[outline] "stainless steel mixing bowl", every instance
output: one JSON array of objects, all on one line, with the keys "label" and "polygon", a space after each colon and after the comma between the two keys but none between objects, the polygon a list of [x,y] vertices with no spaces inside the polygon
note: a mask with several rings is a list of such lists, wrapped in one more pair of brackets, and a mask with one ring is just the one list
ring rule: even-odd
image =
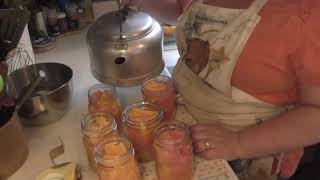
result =
[{"label": "stainless steel mixing bowl", "polygon": [[71,103],[73,91],[72,82],[73,72],[71,68],[63,64],[55,63],[40,63],[38,64],[30,65],[25,68],[12,72],[9,76],[9,87],[13,87],[13,94],[17,97],[21,96],[22,93],[24,93],[28,86],[32,81],[36,79],[39,71],[43,71],[45,73],[45,77],[41,80],[38,86],[30,98],[23,104],[18,113],[24,125],[32,125],[36,126],[48,124],[56,121],[62,118],[64,114],[68,111]]}]

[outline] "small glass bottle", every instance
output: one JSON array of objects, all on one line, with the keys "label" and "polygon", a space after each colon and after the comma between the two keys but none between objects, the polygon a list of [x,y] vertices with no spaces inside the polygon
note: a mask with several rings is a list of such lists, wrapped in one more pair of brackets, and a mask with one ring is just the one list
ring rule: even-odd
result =
[{"label": "small glass bottle", "polygon": [[69,29],[74,30],[76,30],[78,27],[79,15],[77,11],[78,9],[78,7],[76,3],[70,3],[67,9],[68,24]]},{"label": "small glass bottle", "polygon": [[178,176],[179,179],[188,180],[192,180],[193,170],[193,150],[192,143],[189,137],[189,132],[188,128],[184,123],[180,122],[171,122],[173,123],[164,124],[156,129],[154,135],[154,141],[153,146],[155,150],[155,154],[157,174],[159,180],[176,180]]},{"label": "small glass bottle", "polygon": [[60,33],[64,33],[68,31],[69,30],[68,28],[68,24],[67,20],[66,13],[62,12],[58,12],[60,13],[57,13],[57,17],[59,29]]},{"label": "small glass bottle", "polygon": [[173,119],[176,109],[176,93],[174,88],[172,79],[170,77],[161,75],[147,80],[143,83],[142,88],[143,98],[144,96],[144,101],[149,102],[155,103],[163,109],[164,115],[163,122],[169,122]]},{"label": "small glass bottle", "polygon": [[100,180],[141,180],[139,168],[137,163],[134,157],[135,152],[131,143],[126,139],[122,137],[117,137],[100,142],[97,146],[95,150],[96,159]]},{"label": "small glass bottle", "polygon": [[103,113],[98,113],[94,114],[88,114],[81,123],[81,127],[83,135],[83,142],[87,153],[90,166],[94,172],[97,172],[97,169],[95,159],[94,149],[97,144],[102,141],[106,139],[114,137],[118,135],[117,129],[117,125],[115,121],[113,116],[111,114]]},{"label": "small glass bottle", "polygon": [[84,0],[85,8],[85,13],[87,18],[87,22],[90,23],[92,23],[94,21],[94,17],[93,6],[92,0]]},{"label": "small glass bottle", "polygon": [[84,9],[80,8],[77,10],[77,12],[79,16],[78,22],[79,28],[81,28],[85,27],[86,23],[86,18],[85,20],[86,17],[85,16]]},{"label": "small glass bottle", "polygon": [[135,149],[136,153],[137,160],[140,162],[145,162],[149,161],[154,160],[154,154],[152,146],[153,142],[153,133],[157,126],[158,127],[161,122],[163,117],[163,113],[160,107],[159,107],[154,104],[146,102],[140,102],[129,106],[124,110],[123,115],[123,119],[125,126],[126,134],[133,145]]},{"label": "small glass bottle", "polygon": [[48,9],[47,12],[47,21],[49,29],[50,35],[58,35],[59,33],[58,17],[56,8],[53,7],[53,8]]},{"label": "small glass bottle", "polygon": [[107,85],[103,84],[99,84],[90,88],[88,94],[89,101],[88,108],[90,113],[102,112],[106,112],[111,114],[114,116],[120,130],[121,130],[121,113],[122,111],[119,100],[117,96],[116,89],[112,86]]}]

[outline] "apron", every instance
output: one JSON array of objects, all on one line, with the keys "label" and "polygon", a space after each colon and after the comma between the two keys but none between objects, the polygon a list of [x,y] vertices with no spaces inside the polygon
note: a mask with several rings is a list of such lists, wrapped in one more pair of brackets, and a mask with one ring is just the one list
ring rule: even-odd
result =
[{"label": "apron", "polygon": [[[203,4],[200,0],[191,3],[189,7],[182,15],[179,19],[176,30],[177,46],[181,56],[174,70],[172,75],[176,87],[179,93],[178,101],[179,105],[178,108],[185,108],[197,122],[210,122],[219,124],[236,131],[253,126],[258,125],[264,121],[279,115],[288,109],[288,107],[278,106],[263,102],[231,85],[231,79],[234,68],[245,45],[261,18],[258,14],[262,7],[266,4],[267,0],[255,0],[249,8],[245,10],[222,8]],[[276,156],[247,161],[246,168],[241,170],[238,175],[240,179],[253,180],[275,179],[279,171],[279,166],[281,159],[281,155],[274,155]],[[188,42],[197,39],[208,43],[209,52],[208,61],[204,66],[191,67],[182,59],[188,52]],[[196,74],[192,69],[200,70]]]}]

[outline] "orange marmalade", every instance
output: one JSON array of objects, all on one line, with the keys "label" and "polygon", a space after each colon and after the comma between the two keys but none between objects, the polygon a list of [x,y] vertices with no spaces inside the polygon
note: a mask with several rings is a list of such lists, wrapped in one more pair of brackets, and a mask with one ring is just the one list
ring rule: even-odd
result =
[{"label": "orange marmalade", "polygon": [[171,78],[167,76],[166,76],[161,75],[154,78],[148,80],[143,83],[142,88],[143,98],[144,96],[144,101],[149,102],[151,102],[159,106],[163,109],[164,115],[164,121],[162,122],[170,122],[173,118],[174,114],[176,110],[176,93],[174,89],[173,82]]},{"label": "orange marmalade", "polygon": [[101,141],[118,135],[117,129],[117,125],[112,115],[104,113],[98,113],[94,114],[88,114],[85,118],[81,123],[81,125],[83,136],[83,141],[88,157],[89,162],[91,169],[95,172],[97,172],[94,151],[95,146]]},{"label": "orange marmalade", "polygon": [[123,114],[123,118],[126,129],[126,132],[128,137],[132,143],[136,153],[137,160],[141,162],[154,160],[154,157],[152,145],[153,141],[153,133],[156,127],[161,123],[162,119],[162,112],[161,108],[151,103],[144,102],[140,102],[132,105],[126,108]]},{"label": "orange marmalade", "polygon": [[192,180],[193,170],[193,152],[192,143],[189,137],[189,132],[187,127],[184,123],[180,122],[174,122],[169,124],[165,124],[159,127],[155,131],[155,138],[153,146],[155,150],[156,167],[157,171],[158,180],[176,180],[178,176],[179,179],[188,180]]},{"label": "orange marmalade", "polygon": [[109,113],[113,115],[119,127],[121,127],[121,112],[122,110],[117,95],[115,88],[111,86],[103,84],[99,84],[92,87],[88,92],[89,102],[88,108],[90,113],[103,112]]},{"label": "orange marmalade", "polygon": [[114,138],[106,140],[101,142],[96,148],[95,152],[98,169],[100,180],[141,180],[139,168],[137,163],[134,157],[134,150],[131,144],[127,139],[119,137]]}]

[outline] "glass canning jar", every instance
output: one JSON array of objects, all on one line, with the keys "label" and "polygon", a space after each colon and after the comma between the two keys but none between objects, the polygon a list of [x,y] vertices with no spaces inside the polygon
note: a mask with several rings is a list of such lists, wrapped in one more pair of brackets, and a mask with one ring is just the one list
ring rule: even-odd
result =
[{"label": "glass canning jar", "polygon": [[122,137],[117,137],[103,141],[96,147],[95,151],[96,159],[100,180],[141,180],[139,168],[137,163],[134,157],[134,150],[132,144],[126,139]]},{"label": "glass canning jar", "polygon": [[153,78],[147,80],[143,83],[142,88],[142,92],[144,100],[145,101],[154,103],[162,108],[163,110],[164,115],[163,122],[169,122],[173,119],[176,109],[176,94],[173,83],[172,79],[170,77],[162,75],[160,75]]},{"label": "glass canning jar", "polygon": [[193,149],[191,140],[189,136],[189,131],[187,126],[184,123],[176,121],[178,122],[167,123],[162,125],[155,130],[154,137],[154,141],[153,146],[155,151],[155,155],[157,174],[159,180],[176,180],[178,176],[179,179],[188,180],[192,180],[193,170]]},{"label": "glass canning jar", "polygon": [[111,114],[103,113],[97,113],[95,114],[88,114],[81,123],[81,127],[83,135],[83,140],[84,146],[86,150],[89,162],[91,169],[95,172],[97,172],[96,164],[95,160],[94,149],[97,144],[103,140],[114,137],[118,135],[117,126],[113,116]]},{"label": "glass canning jar", "polygon": [[125,127],[125,132],[129,139],[132,143],[134,148],[135,148],[137,160],[140,162],[144,162],[154,160],[153,147],[152,149],[153,137],[153,133],[157,126],[158,127],[162,120],[163,114],[161,108],[154,104],[147,102],[138,102],[140,103],[133,104],[129,106],[124,110],[123,115],[123,119]]},{"label": "glass canning jar", "polygon": [[121,111],[122,111],[115,87],[104,84],[99,84],[90,88],[88,93],[88,97],[89,101],[88,108],[90,113],[103,112],[109,113],[113,115],[115,118],[117,124],[118,124],[119,128],[121,128]]}]

